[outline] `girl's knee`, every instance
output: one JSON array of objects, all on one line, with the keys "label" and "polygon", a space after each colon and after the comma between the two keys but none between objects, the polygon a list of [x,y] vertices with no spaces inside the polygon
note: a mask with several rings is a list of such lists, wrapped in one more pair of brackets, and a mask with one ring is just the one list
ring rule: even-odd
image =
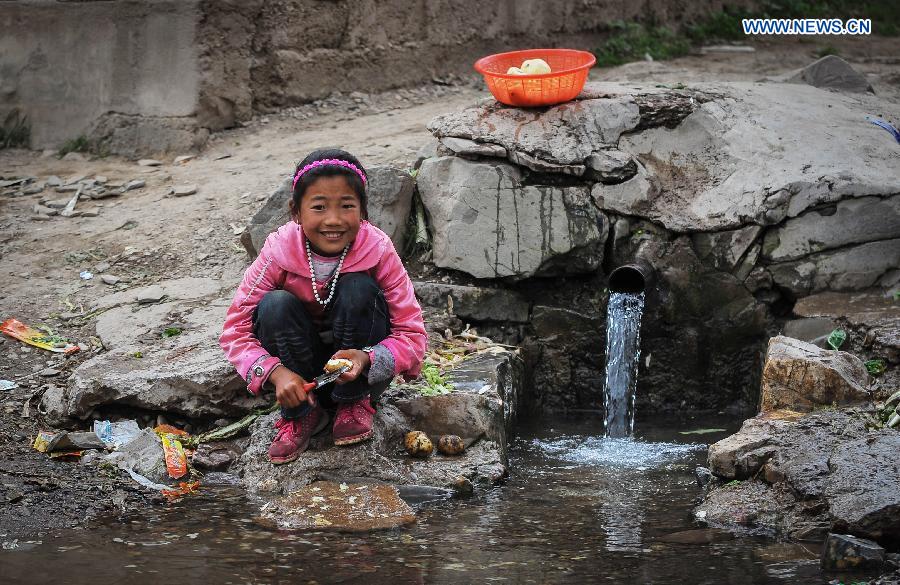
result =
[{"label": "girl's knee", "polygon": [[259,302],[257,306],[256,313],[257,320],[272,323],[280,322],[285,316],[296,310],[299,305],[302,309],[302,304],[300,300],[292,294],[283,290],[274,290],[265,294]]}]

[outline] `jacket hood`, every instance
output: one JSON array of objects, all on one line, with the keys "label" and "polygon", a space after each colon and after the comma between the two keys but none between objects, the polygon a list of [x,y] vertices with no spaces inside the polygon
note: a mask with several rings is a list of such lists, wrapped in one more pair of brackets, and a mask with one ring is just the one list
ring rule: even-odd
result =
[{"label": "jacket hood", "polygon": [[[264,250],[283,270],[305,277],[310,278],[309,261],[306,251],[306,238],[301,226],[291,220],[267,236],[261,255]],[[376,266],[390,243],[389,236],[365,220],[361,222],[360,229],[345,258],[341,272],[364,272]]]}]

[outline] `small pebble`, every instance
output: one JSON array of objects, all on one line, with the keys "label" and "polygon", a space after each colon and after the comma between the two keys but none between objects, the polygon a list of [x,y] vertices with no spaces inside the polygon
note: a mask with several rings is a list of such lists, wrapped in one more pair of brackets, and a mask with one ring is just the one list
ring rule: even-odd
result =
[{"label": "small pebble", "polygon": [[143,180],[136,179],[130,181],[122,187],[123,191],[128,191],[136,189],[143,188],[147,183]]},{"label": "small pebble", "polygon": [[59,375],[61,371],[53,368],[43,368],[38,374],[45,377],[51,377]]},{"label": "small pebble", "polygon": [[198,187],[195,185],[180,185],[182,186],[171,187],[170,193],[177,197],[186,196],[191,195],[197,193]]},{"label": "small pebble", "polygon": [[153,159],[141,159],[137,161],[138,166],[153,167],[161,166],[163,162]]},{"label": "small pebble", "polygon": [[106,284],[110,285],[114,285],[121,281],[119,277],[109,274],[101,274],[100,277],[102,281]]}]

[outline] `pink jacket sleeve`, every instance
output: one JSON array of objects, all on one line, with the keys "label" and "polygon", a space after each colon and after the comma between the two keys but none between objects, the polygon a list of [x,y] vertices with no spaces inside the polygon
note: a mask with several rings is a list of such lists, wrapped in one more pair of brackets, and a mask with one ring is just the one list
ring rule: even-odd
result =
[{"label": "pink jacket sleeve", "polygon": [[385,251],[380,262],[374,268],[374,278],[383,292],[388,308],[391,326],[391,335],[379,343],[390,351],[394,359],[395,374],[402,374],[408,377],[418,376],[421,370],[427,345],[427,336],[420,306],[415,296],[412,283],[392,243],[388,239],[388,247]]},{"label": "pink jacket sleeve", "polygon": [[257,305],[266,293],[277,288],[277,284],[281,279],[281,269],[272,259],[265,246],[257,258],[247,269],[227,312],[219,342],[227,358],[246,381],[249,393],[259,394],[270,373],[281,361],[276,357],[270,356],[253,334],[252,315]]}]

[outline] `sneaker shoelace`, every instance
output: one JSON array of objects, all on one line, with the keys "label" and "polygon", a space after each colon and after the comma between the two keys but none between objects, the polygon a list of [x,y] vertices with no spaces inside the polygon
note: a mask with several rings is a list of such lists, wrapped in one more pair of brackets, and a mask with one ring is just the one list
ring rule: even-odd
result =
[{"label": "sneaker shoelace", "polygon": [[300,419],[292,420],[280,419],[274,424],[278,431],[274,440],[278,441],[282,440],[286,435],[293,434],[295,435],[300,433],[302,429],[302,424]]}]

